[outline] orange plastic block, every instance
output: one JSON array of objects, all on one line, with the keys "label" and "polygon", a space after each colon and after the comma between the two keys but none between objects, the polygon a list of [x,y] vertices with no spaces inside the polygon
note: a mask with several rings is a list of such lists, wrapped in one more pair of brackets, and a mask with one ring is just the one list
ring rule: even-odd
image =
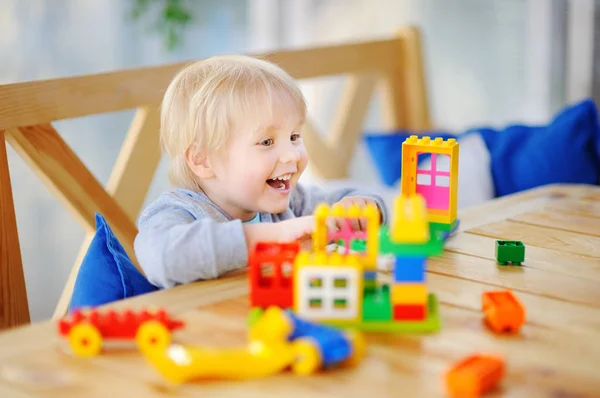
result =
[{"label": "orange plastic block", "polygon": [[485,315],[485,321],[492,330],[498,333],[504,332],[513,333],[518,331],[525,322],[525,310],[523,306],[516,296],[512,292],[508,291],[492,291],[483,293],[482,298],[482,310]]},{"label": "orange plastic block", "polygon": [[497,385],[504,375],[505,371],[504,359],[493,355],[476,354],[467,357],[455,364],[446,374],[446,382],[448,393],[455,398],[473,398],[478,397],[493,389]]}]

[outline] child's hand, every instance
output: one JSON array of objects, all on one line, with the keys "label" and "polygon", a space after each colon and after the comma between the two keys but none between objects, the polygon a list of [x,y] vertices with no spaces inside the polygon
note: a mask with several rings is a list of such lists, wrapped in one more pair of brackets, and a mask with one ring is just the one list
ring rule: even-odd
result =
[{"label": "child's hand", "polygon": [[264,223],[248,224],[243,226],[247,244],[249,248],[253,248],[258,242],[277,242],[281,243],[299,241],[302,250],[309,250],[311,246],[312,235],[315,228],[315,216],[306,216],[274,223]]},{"label": "child's hand", "polygon": [[310,241],[315,228],[315,216],[305,216],[292,219],[285,220],[275,224],[278,228],[277,235],[277,240],[281,242],[300,241],[301,243],[307,240]]},{"label": "child's hand", "polygon": [[[353,205],[358,205],[361,209],[369,205],[374,205],[379,211],[379,208],[376,201],[372,199],[367,197],[357,196],[347,196],[342,199],[337,203],[341,204],[345,207],[348,208]],[[366,231],[367,226],[367,222],[365,218],[361,218],[357,219],[352,219],[348,220],[352,231]],[[342,228],[345,222],[345,220],[341,218],[334,218],[332,225],[328,225],[329,228],[336,228],[333,230],[338,230]]]}]

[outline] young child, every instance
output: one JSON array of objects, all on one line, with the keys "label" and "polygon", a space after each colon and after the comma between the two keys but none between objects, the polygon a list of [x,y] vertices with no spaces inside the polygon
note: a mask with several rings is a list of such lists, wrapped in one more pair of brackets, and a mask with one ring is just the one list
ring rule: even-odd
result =
[{"label": "young child", "polygon": [[150,282],[158,287],[165,288],[198,280],[215,278],[227,272],[246,266],[249,251],[258,241],[308,241],[314,228],[313,210],[319,202],[367,205],[377,204],[383,224],[387,218],[385,206],[381,198],[351,189],[340,189],[329,192],[299,185],[298,180],[307,166],[307,155],[301,132],[306,116],[305,100],[299,88],[290,76],[274,64],[246,56],[216,56],[187,66],[175,76],[164,96],[161,113],[161,145],[170,158],[169,176],[176,189],[163,194],[142,212],[139,222],[139,233],[135,241],[136,255]]}]

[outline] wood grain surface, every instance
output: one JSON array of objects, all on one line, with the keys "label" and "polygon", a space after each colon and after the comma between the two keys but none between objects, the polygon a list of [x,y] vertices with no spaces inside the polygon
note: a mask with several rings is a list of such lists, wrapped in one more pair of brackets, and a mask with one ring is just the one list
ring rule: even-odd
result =
[{"label": "wood grain surface", "polygon": [[[73,356],[56,334],[54,322],[42,322],[0,333],[0,396],[5,397],[106,397],[127,396],[162,397],[166,396],[241,397],[445,397],[443,374],[457,361],[467,355],[479,352],[498,353],[506,359],[507,372],[499,387],[487,397],[600,397],[600,288],[600,224],[589,220],[599,215],[600,187],[555,185],[536,189],[500,199],[460,212],[461,230],[447,242],[445,254],[428,262],[428,288],[437,295],[441,303],[442,329],[436,334],[420,335],[367,334],[368,352],[363,362],[354,369],[333,370],[312,376],[301,377],[288,373],[251,381],[222,381],[196,382],[175,386],[164,381],[134,348],[113,349],[94,359],[80,359]],[[114,308],[165,307],[187,322],[187,328],[173,336],[178,342],[201,345],[232,346],[244,344],[247,332],[245,320],[248,310],[248,286],[245,271],[240,270],[217,280],[194,283],[133,298],[108,306]],[[511,288],[526,307],[526,323],[517,335],[499,336],[489,331],[482,321],[481,296],[483,292]],[[495,239],[519,239],[527,246],[524,266],[498,266],[494,258]]]}]

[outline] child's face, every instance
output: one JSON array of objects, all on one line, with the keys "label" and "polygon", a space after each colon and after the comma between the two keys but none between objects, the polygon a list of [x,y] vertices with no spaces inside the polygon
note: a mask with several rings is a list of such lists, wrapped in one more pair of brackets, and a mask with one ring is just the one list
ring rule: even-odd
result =
[{"label": "child's face", "polygon": [[221,207],[232,217],[247,220],[256,212],[279,213],[284,211],[289,207],[290,193],[307,165],[307,154],[300,133],[302,122],[293,111],[289,113],[275,107],[272,119],[264,122],[258,132],[254,126],[242,126],[233,132],[223,155],[212,161],[215,177],[213,189],[213,200],[218,200]]}]

